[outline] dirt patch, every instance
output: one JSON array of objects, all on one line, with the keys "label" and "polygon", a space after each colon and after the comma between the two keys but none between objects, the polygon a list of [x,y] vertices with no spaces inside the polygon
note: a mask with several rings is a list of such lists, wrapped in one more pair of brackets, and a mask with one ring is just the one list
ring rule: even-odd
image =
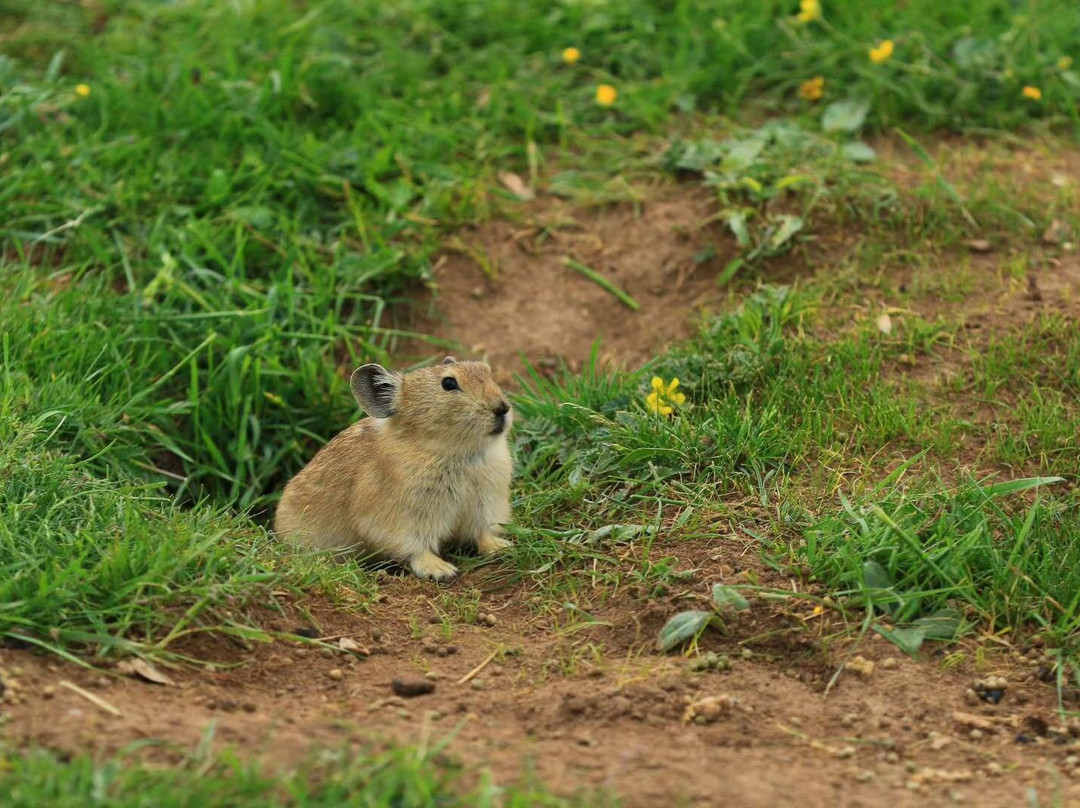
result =
[{"label": "dirt patch", "polygon": [[[284,613],[262,620],[268,629],[289,632],[313,628],[332,643],[343,635],[371,652],[366,656],[314,649],[288,637],[251,645],[217,635],[190,642],[178,650],[217,662],[215,669],[170,669],[176,686],[151,685],[110,670],[96,672],[24,650],[0,650],[0,675],[8,685],[3,734],[16,745],[43,745],[65,751],[113,752],[138,739],[159,738],[192,750],[213,724],[216,744],[287,767],[315,748],[377,742],[429,743],[448,738],[447,753],[507,784],[531,769],[546,786],[564,794],[594,788],[619,794],[628,806],[736,804],[742,806],[919,806],[956,800],[979,806],[1018,806],[1032,787],[1048,802],[1080,800],[1080,769],[1075,766],[1080,726],[1060,720],[1040,647],[968,655],[965,648],[933,649],[916,662],[879,638],[853,646],[835,620],[803,603],[755,599],[747,616],[705,636],[700,650],[727,657],[718,670],[695,672],[692,658],[657,654],[653,645],[658,627],[711,580],[741,581],[751,572],[769,586],[801,591],[806,584],[763,569],[727,550],[682,591],[651,602],[627,592],[587,607],[596,623],[560,625],[530,608],[530,585],[507,586],[495,568],[477,570],[448,591],[410,579],[391,579],[370,614],[317,602],[283,603]],[[976,677],[1005,676],[1005,695],[996,705],[967,693]],[[436,682],[435,693],[407,700],[393,695],[391,681],[402,676]],[[64,685],[68,681],[116,709],[116,715]],[[829,693],[825,688],[835,669],[854,656]],[[169,747],[150,747],[146,754],[169,757]]]},{"label": "dirt patch", "polygon": [[[709,220],[716,213],[715,195],[698,186],[668,185],[652,190],[648,199],[639,205],[623,204],[582,211],[552,197],[526,206],[519,222],[492,221],[459,233],[456,250],[446,251],[435,263],[433,290],[418,303],[410,328],[461,344],[472,355],[483,355],[506,375],[522,368],[519,355],[545,370],[563,362],[578,371],[587,360],[597,339],[601,358],[633,366],[647,361],[671,341],[688,335],[696,315],[722,299],[715,278],[736,254],[733,241],[723,226]],[[635,310],[567,264],[568,258],[593,270],[630,296],[640,308]],[[404,347],[403,354],[429,355],[430,348],[413,343]]]}]

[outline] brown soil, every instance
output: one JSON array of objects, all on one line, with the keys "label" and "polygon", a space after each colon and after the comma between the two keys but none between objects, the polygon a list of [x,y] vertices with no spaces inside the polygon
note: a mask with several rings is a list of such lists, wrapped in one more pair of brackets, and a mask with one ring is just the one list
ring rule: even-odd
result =
[{"label": "brown soil", "polygon": [[[169,671],[176,686],[153,685],[109,670],[93,671],[24,650],[0,650],[0,673],[14,697],[2,706],[9,741],[71,751],[115,752],[136,739],[163,738],[191,751],[214,723],[216,744],[259,756],[274,767],[296,765],[313,747],[388,741],[421,745],[450,739],[446,752],[503,783],[515,782],[530,765],[544,785],[564,793],[596,788],[620,795],[628,806],[708,805],[771,806],[918,806],[956,801],[979,806],[1024,805],[1026,790],[1035,787],[1042,799],[1080,805],[1080,770],[1074,766],[1080,728],[1057,717],[1055,688],[1039,679],[1045,660],[1037,647],[1025,654],[994,645],[977,655],[964,648],[931,649],[915,662],[881,639],[848,640],[832,613],[817,616],[806,601],[757,601],[727,629],[706,634],[700,649],[729,655],[730,671],[693,672],[687,657],[657,654],[653,642],[662,623],[715,581],[742,582],[748,574],[742,548],[728,545],[699,560],[684,554],[681,565],[699,570],[683,596],[650,601],[628,591],[586,608],[598,622],[572,631],[530,609],[531,584],[507,585],[495,567],[475,571],[448,592],[411,579],[389,581],[370,613],[282,600],[284,616],[266,611],[261,622],[268,629],[291,633],[309,624],[299,606],[311,613],[322,637],[348,636],[371,651],[367,658],[314,648],[287,637],[249,647],[217,636],[183,644],[176,649],[219,664],[211,673],[188,667]],[[990,674],[1006,676],[1005,698],[996,706],[966,695],[974,679]],[[405,700],[392,694],[393,678],[437,674],[435,693]],[[714,695],[723,701],[718,717],[706,724],[685,720],[688,705]],[[825,682],[853,654],[876,663],[871,674],[844,671],[826,696]],[[748,570],[766,585],[799,593],[807,585],[760,568]],[[456,610],[464,602],[496,616],[494,627]],[[72,682],[117,709],[115,716],[60,682]],[[467,685],[457,682],[498,650],[498,656]],[[176,754],[159,747],[151,756]]]},{"label": "brown soil", "polygon": [[[445,252],[436,262],[432,292],[422,298],[410,328],[460,344],[470,356],[483,356],[506,377],[521,368],[520,355],[544,372],[563,362],[576,371],[587,361],[597,340],[601,361],[617,360],[633,367],[656,355],[671,340],[688,336],[695,314],[715,306],[721,297],[715,278],[736,254],[733,240],[722,225],[709,220],[716,210],[713,195],[700,187],[666,185],[653,189],[641,205],[624,204],[583,211],[573,209],[563,200],[547,199],[526,206],[519,222],[491,221],[460,234],[457,249]],[[565,263],[568,258],[595,270],[624,291],[641,307],[636,311]],[[429,355],[432,348],[416,342],[405,347],[401,354]]]}]

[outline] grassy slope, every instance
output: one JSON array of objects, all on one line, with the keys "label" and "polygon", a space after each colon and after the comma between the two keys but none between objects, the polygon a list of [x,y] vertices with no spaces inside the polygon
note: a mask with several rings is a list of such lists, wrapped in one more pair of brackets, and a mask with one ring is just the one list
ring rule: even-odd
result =
[{"label": "grassy slope", "polygon": [[[1018,17],[1008,2],[906,3],[825,3],[825,21],[798,26],[791,7],[770,3],[353,3],[325,0],[298,12],[282,3],[105,3],[101,14],[62,4],[9,3],[0,68],[0,165],[3,169],[0,277],[0,635],[99,653],[146,652],[178,631],[215,623],[214,606],[273,585],[375,588],[362,569],[333,570],[285,555],[246,514],[263,511],[284,479],[355,412],[339,368],[385,352],[395,335],[385,328],[384,308],[429,272],[429,258],[445,229],[487,215],[496,201],[492,178],[503,167],[542,171],[545,157],[602,179],[636,160],[630,134],[723,129],[715,114],[793,116],[814,128],[821,108],[798,100],[798,84],[814,75],[826,77],[826,101],[864,96],[875,127],[997,129],[1070,122],[1080,81],[1061,60],[1078,50],[1080,23],[1069,0],[1042,3]],[[566,533],[621,522],[653,524],[678,509],[677,535],[700,542],[716,537],[715,517],[762,516],[780,541],[763,549],[778,561],[805,563],[856,605],[870,599],[900,624],[957,604],[983,626],[1043,626],[1066,649],[1080,619],[1077,499],[1063,490],[1026,503],[988,495],[971,481],[939,485],[929,471],[955,468],[955,445],[973,434],[986,442],[985,461],[1076,478],[1080,357],[1076,323],[1051,319],[983,348],[959,343],[954,324],[911,319],[887,338],[871,325],[839,333],[816,308],[837,292],[826,285],[790,292],[769,290],[642,374],[569,378],[524,392],[517,571],[546,569],[545,585],[563,594],[599,574],[608,586],[629,578],[661,584],[670,571],[661,560],[593,565]],[[798,170],[816,178],[793,199],[811,227],[837,222],[866,229],[865,262],[896,241],[960,240],[969,229],[948,186],[929,184],[908,197],[836,160],[804,153],[764,157],[744,172],[765,188],[759,193],[738,172],[717,190],[723,206],[743,206],[768,223],[770,188]],[[901,354],[956,351],[986,402],[1007,384],[1016,401],[997,407],[1009,430],[963,420],[926,387],[898,381],[888,371]],[[1023,216],[1043,226],[1069,199],[1013,196],[1006,211],[992,191],[968,204],[982,224],[1016,229]],[[853,470],[876,482],[886,474],[882,446],[905,458],[931,451],[915,486],[851,486],[843,481]],[[690,404],[670,421],[644,411],[651,373],[680,378]],[[887,65],[871,65],[866,49],[887,36],[897,52]],[[592,95],[600,81],[619,87],[615,109],[598,109]],[[86,763],[66,769],[53,762],[76,789],[92,787]],[[585,55],[571,68],[558,55],[571,44]],[[1042,88],[1037,104],[1020,96],[1024,84]],[[725,166],[718,152],[693,167]]]}]

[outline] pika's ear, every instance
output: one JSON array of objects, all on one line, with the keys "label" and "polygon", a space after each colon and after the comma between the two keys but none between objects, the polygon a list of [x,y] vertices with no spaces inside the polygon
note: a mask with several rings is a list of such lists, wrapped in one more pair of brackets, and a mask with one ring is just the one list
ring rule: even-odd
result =
[{"label": "pika's ear", "polygon": [[443,365],[447,365],[454,364],[456,361],[454,357],[450,356],[446,356],[442,363]]},{"label": "pika's ear", "polygon": [[353,372],[351,379],[351,387],[354,397],[361,408],[369,415],[375,418],[387,418],[394,414],[397,408],[401,383],[400,377],[377,364],[365,364]]}]

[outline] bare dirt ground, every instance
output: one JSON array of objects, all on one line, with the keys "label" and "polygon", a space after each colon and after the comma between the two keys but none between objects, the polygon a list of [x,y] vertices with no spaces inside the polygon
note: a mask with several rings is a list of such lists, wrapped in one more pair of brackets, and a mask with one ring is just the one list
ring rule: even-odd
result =
[{"label": "bare dirt ground", "polygon": [[[214,669],[170,668],[173,685],[154,685],[110,668],[94,671],[25,649],[0,648],[2,732],[14,743],[106,753],[140,739],[161,738],[190,751],[213,725],[216,742],[285,766],[296,764],[315,747],[387,741],[431,745],[447,741],[446,753],[507,783],[532,770],[544,785],[564,794],[594,787],[620,795],[626,805],[837,806],[1024,805],[1037,793],[1040,805],[1080,805],[1080,722],[1063,718],[1042,647],[1014,647],[1004,638],[984,638],[976,645],[929,647],[914,661],[874,635],[860,641],[830,613],[816,614],[804,602],[760,600],[725,633],[709,632],[701,649],[727,655],[728,670],[694,672],[691,658],[657,653],[653,642],[662,623],[717,582],[741,582],[748,573],[779,590],[806,591],[807,582],[763,568],[753,551],[734,538],[713,546],[659,544],[653,549],[696,571],[684,590],[657,600],[632,592],[583,594],[597,623],[572,625],[537,597],[535,582],[508,583],[498,564],[466,574],[447,599],[439,588],[407,578],[387,580],[370,612],[280,597],[280,611],[263,608],[253,618],[267,630],[351,639],[369,653],[360,655],[315,648],[287,637],[252,645],[220,636],[188,641],[173,649],[215,663]],[[663,185],[642,205],[575,211],[550,198],[532,203],[516,223],[492,221],[460,235],[465,249],[448,250],[436,267],[437,296],[412,326],[461,343],[507,373],[519,369],[519,353],[546,370],[561,361],[579,368],[600,336],[602,355],[633,366],[688,332],[698,310],[725,302],[714,279],[734,254],[730,237],[709,220],[713,203],[701,189]],[[1074,256],[1052,256],[1035,269],[1035,283],[1010,284],[1003,250],[947,259],[962,264],[967,290],[959,299],[925,297],[920,314],[965,310],[975,332],[1009,327],[1048,311],[1077,317],[1080,264]],[[637,313],[563,263],[568,256],[604,274],[641,304]],[[867,286],[866,305],[851,317],[873,317],[889,301],[891,285],[917,282],[913,269],[903,269],[885,285]],[[816,271],[800,257],[789,257],[767,270],[768,279],[784,281]],[[396,676],[434,682],[435,692],[407,699],[392,694]],[[988,675],[1006,679],[1000,702],[983,701],[970,688]],[[912,372],[936,373],[938,360],[920,357]],[[152,747],[144,754],[168,758],[170,747]],[[1076,694],[1065,691],[1066,709],[1077,710]],[[830,691],[825,684],[847,662]]]},{"label": "bare dirt ground", "polygon": [[[714,280],[735,254],[734,242],[722,225],[708,220],[715,211],[713,195],[701,188],[671,185],[654,188],[645,202],[576,211],[566,201],[547,197],[527,206],[517,222],[491,221],[460,234],[461,249],[446,251],[435,263],[434,291],[421,299],[409,328],[461,343],[471,355],[484,356],[505,378],[522,369],[521,356],[544,372],[562,363],[577,371],[587,361],[596,342],[601,361],[637,365],[656,355],[671,340],[686,337],[696,316],[714,306],[723,297]],[[565,263],[570,258],[598,272],[629,295],[641,307],[636,311]],[[414,342],[403,353],[429,354],[431,349]],[[708,244],[716,245],[715,253],[706,250]]]},{"label": "bare dirt ground", "polygon": [[[694,672],[691,658],[657,653],[653,643],[661,624],[714,581],[741,582],[749,571],[773,587],[804,592],[806,583],[761,569],[734,543],[695,559],[685,546],[660,548],[698,571],[685,592],[650,601],[628,590],[596,606],[596,626],[566,632],[535,608],[529,583],[509,585],[495,568],[480,569],[455,586],[471,590],[477,615],[448,612],[440,590],[407,578],[387,583],[385,599],[366,615],[311,601],[259,612],[264,627],[288,633],[311,629],[332,643],[346,636],[370,653],[366,656],[325,651],[286,637],[248,647],[220,636],[186,643],[176,649],[218,663],[212,672],[185,668],[167,671],[176,685],[154,685],[109,669],[93,671],[24,650],[0,650],[0,671],[10,694],[4,707],[8,740],[71,751],[114,752],[139,739],[162,738],[190,751],[213,724],[216,743],[261,756],[274,767],[296,765],[311,748],[386,741],[431,745],[450,738],[446,752],[506,783],[518,779],[528,766],[546,786],[565,793],[593,787],[621,795],[626,805],[855,806],[952,804],[1016,807],[1033,787],[1046,804],[1080,804],[1075,757],[1080,724],[1059,719],[1054,685],[1045,682],[1047,661],[1038,647],[934,650],[915,662],[881,639],[848,640],[830,613],[815,614],[808,603],[759,601],[725,633],[707,633],[701,649],[727,655],[729,669]],[[1008,682],[1001,703],[993,704],[967,693],[976,679],[999,674]],[[394,696],[390,682],[399,676],[435,682],[435,693],[409,698]],[[826,695],[825,684],[846,660],[847,666]],[[495,657],[466,684],[460,681],[495,653]],[[146,754],[167,758],[176,753],[163,746]],[[105,707],[70,689],[64,682],[79,686]],[[708,719],[688,719],[690,705]]]}]

